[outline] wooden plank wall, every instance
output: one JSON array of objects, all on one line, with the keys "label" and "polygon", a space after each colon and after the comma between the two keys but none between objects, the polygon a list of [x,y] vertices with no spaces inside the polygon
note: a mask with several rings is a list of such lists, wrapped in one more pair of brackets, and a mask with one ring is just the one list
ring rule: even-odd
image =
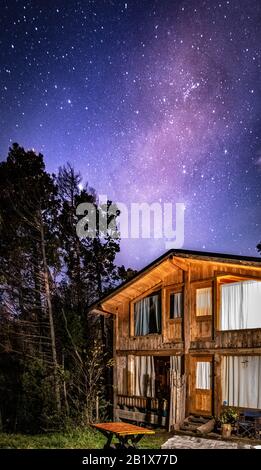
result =
[{"label": "wooden plank wall", "polygon": [[[216,278],[217,274],[233,274],[239,276],[252,276],[257,278],[261,278],[260,271],[243,267],[235,267],[228,264],[193,261],[189,262],[190,268],[190,279],[186,278],[186,286],[183,281],[187,275],[182,269],[173,270],[173,272],[162,279],[161,289],[162,293],[162,335],[152,335],[134,338],[133,333],[130,329],[130,325],[133,320],[131,317],[130,304],[129,300],[124,301],[117,307],[116,344],[116,351],[144,351],[166,349],[178,349],[183,348],[184,330],[188,330],[189,323],[191,347],[194,349],[210,348],[245,347],[261,347],[261,330],[244,332],[240,331],[234,332],[219,332],[214,329],[214,319],[217,315],[217,308],[214,303],[218,301],[216,290]],[[195,317],[195,293],[197,288],[205,286],[213,286],[213,313],[212,317],[206,318]],[[185,316],[184,325],[181,319],[172,320],[168,318],[169,307],[168,302],[170,291],[178,287],[184,289],[185,301],[187,304],[187,312]],[[137,298],[141,298],[140,294]]]},{"label": "wooden plank wall", "polygon": [[[183,348],[182,337],[182,320],[171,320],[168,318],[167,305],[167,296],[173,286],[182,286],[183,282],[183,272],[180,268],[176,270],[173,270],[172,274],[165,277],[162,281],[161,289],[162,297],[162,335],[152,335],[141,337],[134,337],[131,333],[130,325],[133,320],[133,302],[126,301],[119,305],[117,314],[118,320],[116,343],[116,347],[117,351],[147,351],[149,350],[156,351],[160,349],[169,349],[173,348],[178,349]],[[136,300],[143,296],[139,295],[135,300]],[[153,291],[152,288],[149,292]]]},{"label": "wooden plank wall", "polygon": [[[194,361],[193,356],[210,354],[213,358],[214,384],[214,411],[216,415],[220,409],[221,385],[220,371],[221,367],[221,357],[225,354],[261,354],[261,329],[241,331],[217,331],[218,308],[219,302],[217,276],[226,274],[261,279],[261,271],[253,267],[236,266],[229,264],[213,262],[206,262],[191,260],[186,260],[187,270],[175,268],[171,273],[163,277],[160,286],[157,278],[157,292],[161,287],[162,297],[162,335],[150,335],[142,337],[134,337],[130,325],[131,313],[129,300],[122,295],[123,300],[117,303],[115,322],[115,353],[120,356],[125,355],[128,362],[133,358],[127,356],[152,354],[157,355],[163,355],[184,354],[187,390],[186,391],[186,415],[190,409],[191,395],[190,390],[194,374]],[[195,311],[195,296],[196,288],[205,285],[213,286],[213,307],[212,318],[196,318]],[[184,293],[184,320],[171,320],[168,315],[169,309],[168,300],[171,289],[182,288]],[[132,385],[128,383],[128,391],[131,395]],[[117,366],[124,369],[122,361]],[[118,380],[121,375],[124,371],[119,371]],[[142,297],[139,292],[137,298]]]}]

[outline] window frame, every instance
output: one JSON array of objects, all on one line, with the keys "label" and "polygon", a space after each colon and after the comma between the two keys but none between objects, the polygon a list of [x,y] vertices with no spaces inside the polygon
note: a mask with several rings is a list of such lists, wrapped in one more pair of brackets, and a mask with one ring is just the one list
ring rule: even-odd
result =
[{"label": "window frame", "polygon": [[[215,306],[215,293],[214,286],[212,281],[199,281],[194,284],[193,299],[195,300],[193,301],[194,309],[193,307],[194,317],[197,322],[208,321],[214,318]],[[196,314],[197,310],[197,290],[201,289],[205,289],[203,288],[210,288],[211,290],[211,297],[212,303],[211,301],[212,309],[212,313],[207,315],[198,315]]]},{"label": "window frame", "polygon": [[[243,353],[243,354],[239,352],[234,352],[236,353],[230,353],[232,354],[225,353],[221,355],[220,369],[220,373],[221,379],[224,372],[224,366],[225,362],[224,359],[228,357],[232,357],[243,358],[251,356],[252,357],[257,357],[261,356],[257,353],[251,354],[247,352]],[[222,381],[220,378],[220,392],[222,407],[222,409],[226,409],[226,407],[231,407],[235,408],[240,411],[245,411],[247,410],[256,411],[260,412],[260,408],[253,408],[248,406],[244,406],[230,405],[227,403],[225,403],[224,397],[223,395],[224,391],[222,387]],[[244,330],[240,330],[238,331],[242,331]]]},{"label": "window frame", "polygon": [[218,333],[235,332],[241,332],[246,331],[257,330],[261,329],[261,327],[243,329],[233,329],[225,330],[221,329],[221,319],[222,297],[222,285],[229,283],[222,282],[222,278],[231,278],[231,284],[238,282],[250,281],[254,281],[261,282],[261,277],[253,276],[246,274],[242,274],[240,275],[235,273],[227,272],[221,272],[216,274],[215,284],[216,294],[216,308],[215,315],[216,319],[215,324],[215,328]]},{"label": "window frame", "polygon": [[[180,322],[182,322],[184,317],[184,287],[182,286],[174,286],[170,289],[168,289],[167,294],[166,316],[166,320],[171,323]],[[175,318],[171,318],[170,315],[170,299],[172,294],[177,294],[180,293],[182,294],[182,311],[180,316]]]},{"label": "window frame", "polygon": [[[213,386],[212,384],[213,380],[213,365],[211,360],[196,360],[195,363],[195,391],[202,391],[207,393],[207,392],[212,390]],[[207,388],[203,388],[197,387],[197,368],[199,363],[204,363],[208,364],[209,368],[209,387]]]},{"label": "window frame", "polygon": [[[161,286],[156,289],[155,288],[148,291],[147,292],[145,296],[144,294],[130,301],[129,321],[130,329],[130,338],[142,338],[153,337],[153,336],[157,337],[161,335],[162,335],[163,327],[163,299],[162,290]],[[158,294],[160,297],[160,304],[161,326],[161,331],[158,333],[149,333],[145,335],[135,335],[135,318],[134,307],[135,303],[136,303],[144,299]]]}]

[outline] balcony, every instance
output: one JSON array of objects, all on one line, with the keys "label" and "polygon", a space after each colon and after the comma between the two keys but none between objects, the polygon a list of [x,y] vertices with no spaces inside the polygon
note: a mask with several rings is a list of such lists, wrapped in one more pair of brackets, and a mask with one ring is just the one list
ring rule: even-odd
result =
[{"label": "balcony", "polygon": [[216,335],[215,348],[219,349],[219,348],[223,349],[236,348],[252,348],[261,347],[261,329],[249,329],[247,330],[238,330],[220,331],[216,331]]}]

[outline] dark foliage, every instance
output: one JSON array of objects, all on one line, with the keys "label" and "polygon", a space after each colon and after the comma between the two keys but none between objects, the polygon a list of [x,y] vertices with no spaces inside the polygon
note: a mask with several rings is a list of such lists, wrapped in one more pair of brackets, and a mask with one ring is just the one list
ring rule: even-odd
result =
[{"label": "dark foliage", "polygon": [[115,258],[119,250],[119,241],[108,235],[101,237],[98,231],[93,239],[79,239],[75,229],[77,221],[76,208],[80,202],[90,202],[94,204],[99,217],[107,217],[106,207],[103,214],[98,210],[95,191],[87,185],[82,188],[80,175],[69,164],[60,170],[57,177],[46,172],[43,157],[14,144],[10,150],[6,161],[0,163],[0,363],[0,427],[5,431],[34,433],[53,430],[70,423],[85,424],[109,413],[112,390],[109,385],[111,380],[112,331],[110,319],[89,317],[87,313],[88,306],[120,281],[127,279],[132,275],[132,271],[115,265]]}]

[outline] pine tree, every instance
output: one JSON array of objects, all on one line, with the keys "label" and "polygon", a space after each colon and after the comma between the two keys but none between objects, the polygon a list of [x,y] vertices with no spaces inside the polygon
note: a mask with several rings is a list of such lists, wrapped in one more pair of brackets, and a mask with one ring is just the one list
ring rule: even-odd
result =
[{"label": "pine tree", "polygon": [[9,314],[14,335],[21,337],[17,345],[18,349],[31,357],[38,357],[46,364],[53,377],[57,413],[61,412],[61,402],[58,372],[59,368],[52,303],[52,270],[59,269],[59,257],[57,253],[57,235],[55,231],[55,220],[57,215],[58,203],[56,199],[57,191],[51,176],[46,173],[42,155],[37,155],[32,151],[26,151],[15,143],[10,150],[6,162],[2,162],[0,168],[2,223],[0,262],[0,271],[5,279],[1,286],[2,295],[4,299],[3,307]]}]

